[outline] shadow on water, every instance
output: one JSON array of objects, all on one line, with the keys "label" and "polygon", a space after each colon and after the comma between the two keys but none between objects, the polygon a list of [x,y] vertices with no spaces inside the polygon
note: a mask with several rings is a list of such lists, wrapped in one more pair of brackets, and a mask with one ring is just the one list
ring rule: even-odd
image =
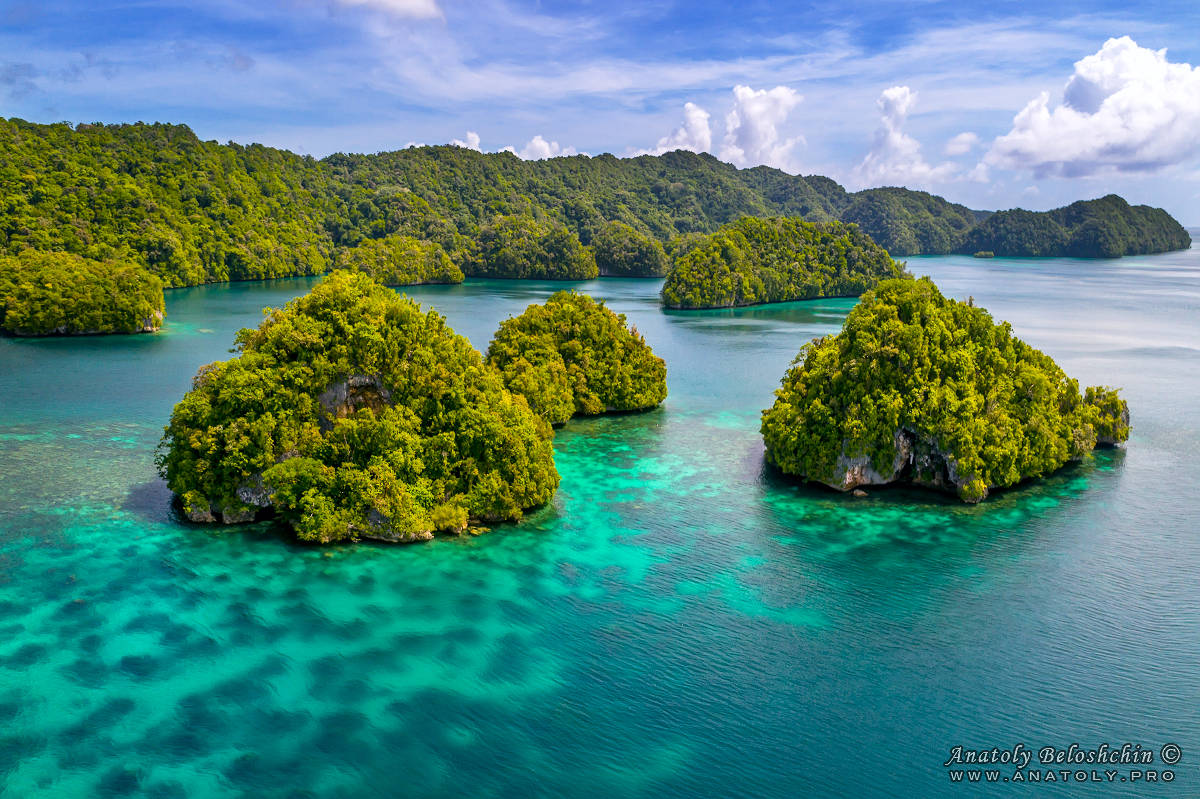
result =
[{"label": "shadow on water", "polygon": [[1118,477],[1126,457],[1124,449],[1097,449],[1091,458],[1068,464],[1051,474],[1006,489],[994,490],[984,502],[973,505],[960,502],[951,494],[905,485],[866,487],[867,497],[856,496],[816,484],[797,481],[762,460],[759,478],[765,492],[759,508],[769,531],[785,531],[780,539],[804,552],[804,558],[851,558],[858,564],[874,559],[882,566],[894,561],[910,566],[930,559],[964,558],[985,548],[990,538],[1010,535],[1030,527],[1032,521],[1057,516],[1096,492],[1104,490]]},{"label": "shadow on water", "polygon": [[157,523],[181,524],[186,522],[175,502],[175,498],[164,480],[158,479],[132,485],[129,489],[124,500],[118,507],[148,522]]}]

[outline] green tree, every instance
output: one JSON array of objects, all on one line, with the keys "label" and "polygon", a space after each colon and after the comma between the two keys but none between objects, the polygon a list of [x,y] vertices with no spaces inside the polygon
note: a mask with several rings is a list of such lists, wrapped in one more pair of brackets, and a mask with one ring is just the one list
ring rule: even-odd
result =
[{"label": "green tree", "polygon": [[578,237],[561,224],[521,215],[500,216],[479,232],[477,253],[469,272],[480,277],[578,280],[595,278],[598,273],[594,257],[580,242]]},{"label": "green tree", "polygon": [[117,262],[99,262],[68,253],[26,250],[15,256],[0,256],[0,330],[23,336],[150,332],[159,329],[165,312],[162,282],[137,265]]},{"label": "green tree", "polygon": [[583,294],[563,291],[553,295],[543,304],[532,304],[520,316],[503,321],[487,351],[486,361],[499,370],[509,390],[525,397],[532,409],[553,424],[562,424],[575,415],[592,415],[616,411],[645,410],[659,405],[667,395],[665,362],[654,354],[636,328],[626,328],[626,318]]},{"label": "green tree", "polygon": [[600,276],[625,277],[662,277],[667,273],[669,262],[662,243],[622,222],[611,222],[602,227],[591,243]]},{"label": "green tree", "polygon": [[904,275],[904,269],[857,227],[836,222],[812,223],[793,218],[744,218],[704,238],[681,240],[673,248],[677,255],[661,292],[666,307],[687,309],[729,307],[837,296],[857,296],[881,280]]},{"label": "green tree", "polygon": [[525,400],[506,391],[498,373],[434,311],[427,312],[362,274],[338,271],[283,309],[270,312],[258,330],[242,330],[237,339],[238,357],[201,368],[189,393],[176,405],[159,447],[158,466],[191,520],[236,523],[272,511],[292,525],[301,539],[325,543],[365,537],[404,542],[429,538],[436,529],[461,530],[465,517],[484,522],[520,519],[524,510],[547,503],[557,485],[549,425],[532,413]]},{"label": "green tree", "polygon": [[455,265],[440,244],[401,235],[393,235],[380,239],[366,239],[354,247],[339,251],[336,258],[337,268],[363,272],[386,286],[399,286],[432,283],[461,283],[464,278],[462,271]]},{"label": "green tree", "polygon": [[773,406],[763,413],[761,429],[769,461],[786,473],[847,490],[861,484],[904,480],[955,492],[966,502],[979,502],[991,490],[1050,473],[1070,460],[1085,457],[1098,443],[1110,445],[1125,441],[1129,432],[1129,410],[1114,390],[1093,386],[1081,397],[1077,381],[1066,376],[1052,359],[1013,336],[1008,323],[996,324],[984,309],[943,297],[931,280],[887,280],[868,293],[849,314],[840,333],[805,345],[784,377]]}]

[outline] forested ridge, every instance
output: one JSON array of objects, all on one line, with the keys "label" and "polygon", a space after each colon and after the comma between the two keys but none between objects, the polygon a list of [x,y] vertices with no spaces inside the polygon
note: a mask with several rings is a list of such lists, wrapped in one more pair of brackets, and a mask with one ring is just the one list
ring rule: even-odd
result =
[{"label": "forested ridge", "polygon": [[430,269],[414,271],[387,258],[413,249],[398,239],[343,254],[368,242],[398,237],[436,243],[463,273],[499,276],[480,244],[504,217],[523,217],[534,221],[523,230],[549,232],[553,252],[573,253],[566,272],[542,276],[572,278],[595,274],[595,244],[618,256],[605,270],[623,274],[662,274],[662,261],[644,242],[649,238],[666,244],[681,234],[710,233],[745,216],[853,222],[895,256],[991,250],[997,255],[1067,255],[1106,256],[1189,247],[1189,236],[1164,210],[1129,205],[1115,195],[1043,213],[1016,210],[994,214],[967,209],[928,193],[885,187],[852,193],[826,177],[789,175],[766,166],[740,170],[709,155],[682,151],[634,158],[576,156],[526,162],[509,153],[483,153],[453,146],[418,147],[369,155],[336,154],[320,160],[256,144],[247,146],[202,141],[183,124],[45,125],[0,118],[0,252],[65,251],[93,260],[141,264],[169,286],[323,273],[337,265],[364,265],[396,279],[445,281],[455,276],[437,254],[424,253]]},{"label": "forested ridge", "polygon": [[792,217],[765,219],[746,217],[707,236],[690,237],[676,249],[675,263],[662,288],[663,303],[669,308],[684,309],[720,308],[828,297],[859,296],[880,281],[905,276],[905,269],[856,225],[837,222],[808,222]]}]

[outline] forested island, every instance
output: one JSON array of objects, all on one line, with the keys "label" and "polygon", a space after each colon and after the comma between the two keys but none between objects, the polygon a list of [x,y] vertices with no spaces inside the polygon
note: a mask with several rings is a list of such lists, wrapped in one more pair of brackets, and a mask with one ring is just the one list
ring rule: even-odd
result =
[{"label": "forested island", "polygon": [[[743,217],[798,217],[812,222],[851,221],[894,256],[991,250],[998,256],[1035,254],[1100,256],[1161,251],[1191,246],[1187,232],[1162,210],[1126,204],[1115,195],[1044,213],[974,211],[929,194],[896,187],[849,192],[828,177],[791,175],[765,166],[742,170],[708,155],[682,151],[623,159],[607,154],[524,161],[507,152],[488,154],[453,146],[416,147],[371,155],[336,154],[320,160],[264,146],[202,141],[183,124],[45,125],[0,118],[0,252],[63,251],[101,262],[134,264],[157,276],[166,287],[324,273],[337,266],[368,271],[397,282],[442,282],[457,277],[437,255],[418,269],[394,265],[399,237],[437,244],[462,274],[495,277],[564,277],[662,275],[666,264],[656,245],[668,246],[679,235],[712,233]],[[545,269],[545,257],[566,259],[562,269]]]},{"label": "forested island", "polygon": [[129,263],[96,261],[68,253],[25,250],[15,256],[0,255],[0,332],[21,336],[82,335],[153,332],[159,329],[166,311],[161,280],[141,267]]},{"label": "forested island", "polygon": [[773,406],[763,412],[761,429],[769,462],[788,474],[846,491],[866,485],[910,483],[953,493],[967,503],[979,502],[994,490],[1047,474],[1101,446],[1113,446],[1128,439],[1130,422],[1127,405],[1112,388],[1090,387],[1084,392],[1047,356],[1014,336],[1008,323],[996,324],[984,309],[943,297],[930,279],[889,279],[867,293],[846,318],[841,333],[806,343],[784,377]]},{"label": "forested island", "polygon": [[1163,210],[1144,206],[1131,206],[1118,195],[1108,195],[1097,200],[1077,202],[1065,207],[1042,213],[1017,209],[993,213],[968,232],[955,252],[966,254],[988,252],[995,256],[1023,257],[1068,256],[1082,258],[1109,258],[1186,249],[1191,246],[1191,239],[1186,230]]},{"label": "forested island", "polygon": [[651,409],[667,398],[665,361],[655,355],[637,330],[627,328],[625,317],[584,295],[565,291],[555,293],[543,304],[533,304],[521,315],[503,321],[486,353],[486,362],[499,370],[509,390],[526,398],[531,408],[552,424],[561,424],[575,416]]},{"label": "forested island", "polygon": [[691,237],[676,249],[675,262],[662,289],[663,302],[668,308],[683,309],[720,308],[826,297],[856,297],[882,280],[905,275],[905,269],[856,225],[836,222],[810,223],[794,218],[759,219],[747,217],[704,237]]},{"label": "forested island", "polygon": [[337,270],[306,295],[269,314],[257,330],[244,329],[237,337],[237,357],[200,368],[190,392],[175,406],[156,458],[160,471],[191,521],[241,523],[271,512],[292,526],[301,540],[323,543],[366,538],[400,542],[430,539],[436,531],[461,532],[470,524],[520,519],[525,510],[547,503],[558,485],[549,424],[530,410],[524,399],[507,391],[499,373],[434,311],[428,312],[365,276]]}]

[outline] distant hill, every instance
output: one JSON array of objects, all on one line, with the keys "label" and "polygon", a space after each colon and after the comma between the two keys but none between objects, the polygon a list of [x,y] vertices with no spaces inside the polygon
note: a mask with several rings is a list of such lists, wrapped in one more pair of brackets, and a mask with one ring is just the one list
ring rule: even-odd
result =
[{"label": "distant hill", "polygon": [[1164,210],[1130,206],[1115,195],[1043,213],[1016,210],[994,214],[969,209],[924,192],[890,187],[851,193],[827,177],[790,175],[765,166],[742,170],[708,155],[682,151],[623,159],[606,154],[526,162],[509,153],[483,153],[447,145],[365,155],[336,154],[320,160],[256,144],[248,146],[201,141],[187,126],[160,124],[106,125],[35,124],[16,119],[0,119],[0,253],[29,249],[70,252],[94,260],[140,263],[168,286],[322,273],[337,263],[354,263],[340,254],[369,240],[401,235],[439,244],[466,275],[481,267],[476,238],[499,217],[516,214],[561,224],[585,246],[612,221],[666,242],[683,233],[710,233],[742,217],[796,216],[812,221],[853,221],[894,256],[991,250],[997,255],[1080,255],[1090,257],[1162,251],[1190,246],[1188,234]]},{"label": "distant hill", "polygon": [[1068,206],[1041,213],[1017,209],[993,213],[968,232],[956,251],[964,254],[990,250],[999,256],[1069,256],[1085,258],[1105,258],[1185,249],[1191,246],[1190,233],[1164,210],[1143,205],[1131,206],[1118,195],[1108,195],[1100,199],[1076,202]]}]

